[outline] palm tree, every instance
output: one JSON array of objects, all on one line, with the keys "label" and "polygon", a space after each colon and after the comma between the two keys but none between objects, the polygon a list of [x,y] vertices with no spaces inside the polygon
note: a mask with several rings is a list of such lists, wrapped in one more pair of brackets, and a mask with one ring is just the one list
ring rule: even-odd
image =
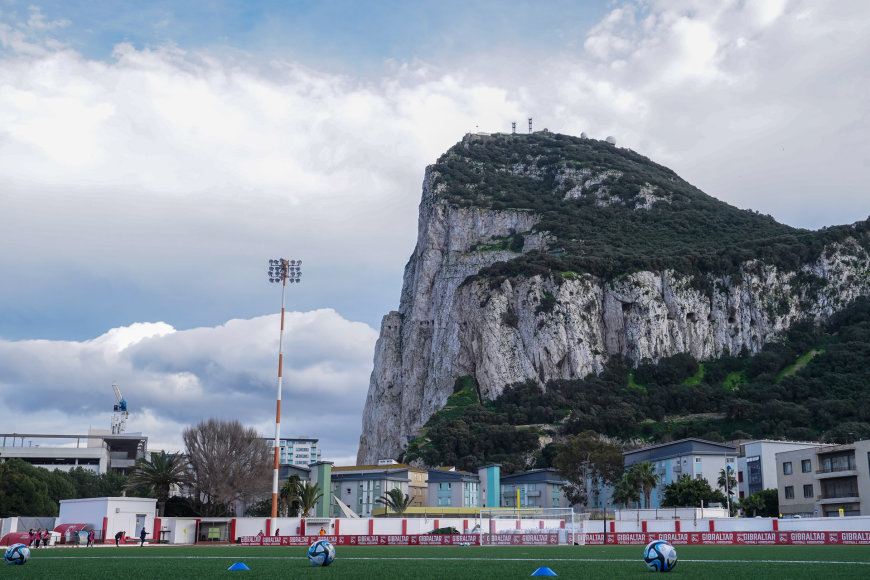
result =
[{"label": "palm tree", "polygon": [[402,490],[398,488],[395,488],[390,490],[381,497],[376,500],[376,502],[384,504],[388,514],[390,510],[391,510],[400,515],[405,512],[410,505],[412,500],[408,494],[403,494]]},{"label": "palm tree", "polygon": [[639,503],[640,499],[640,495],[637,484],[633,481],[629,473],[626,473],[613,489],[612,499],[614,503],[621,503],[629,510],[632,502]]},{"label": "palm tree", "polygon": [[284,517],[294,517],[298,516],[300,500],[299,495],[300,479],[298,475],[294,474],[283,484],[280,490],[279,495],[281,512]]},{"label": "palm tree", "polygon": [[298,494],[300,504],[300,508],[304,517],[309,517],[311,511],[319,500],[323,497],[323,493],[320,492],[319,483],[312,484],[307,481],[298,486],[297,494]]},{"label": "palm tree", "polygon": [[734,496],[737,488],[737,482],[732,470],[730,469],[727,470],[727,480],[726,477],[726,469],[720,470],[717,482],[719,488],[726,492],[727,489],[727,494],[729,498]]},{"label": "palm tree", "polygon": [[658,485],[660,477],[655,473],[655,466],[649,462],[643,462],[634,465],[629,469],[628,474],[632,481],[641,488],[644,500],[644,507],[648,509],[650,506],[652,489]]},{"label": "palm tree", "polygon": [[125,486],[128,490],[141,486],[146,486],[152,489],[157,500],[158,514],[161,518],[164,514],[165,504],[169,497],[170,490],[173,485],[183,484],[189,482],[189,472],[187,459],[180,453],[167,454],[164,450],[157,453],[151,453],[150,459],[141,458],[137,460],[135,469]]}]

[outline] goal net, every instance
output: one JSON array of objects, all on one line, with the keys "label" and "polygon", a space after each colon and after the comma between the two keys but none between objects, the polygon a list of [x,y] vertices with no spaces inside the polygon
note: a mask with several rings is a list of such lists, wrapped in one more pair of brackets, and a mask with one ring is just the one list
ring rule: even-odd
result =
[{"label": "goal net", "polygon": [[576,513],[570,508],[483,508],[480,513],[475,530],[480,536],[480,545],[502,545],[509,544],[506,537],[547,534],[557,536],[559,545],[586,545],[586,525],[589,513]]}]

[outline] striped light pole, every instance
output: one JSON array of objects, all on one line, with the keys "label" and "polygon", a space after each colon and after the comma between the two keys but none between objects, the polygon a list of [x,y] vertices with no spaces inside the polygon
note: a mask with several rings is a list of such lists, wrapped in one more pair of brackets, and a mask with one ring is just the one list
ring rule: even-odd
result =
[{"label": "striped light pole", "polygon": [[280,428],[283,370],[283,344],[285,313],[285,292],[287,283],[300,283],[302,260],[287,260],[282,258],[269,260],[268,278],[269,282],[282,284],[282,296],[280,326],[276,410],[274,453],[273,483],[272,487],[271,528],[270,534],[274,534],[277,526],[280,437]]}]

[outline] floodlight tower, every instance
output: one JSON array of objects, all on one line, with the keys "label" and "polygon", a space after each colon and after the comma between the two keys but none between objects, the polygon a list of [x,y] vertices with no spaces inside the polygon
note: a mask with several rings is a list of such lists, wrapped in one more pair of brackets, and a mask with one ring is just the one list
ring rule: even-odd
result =
[{"label": "floodlight tower", "polygon": [[279,468],[280,436],[280,426],[282,391],[283,363],[283,341],[285,321],[285,292],[287,283],[300,283],[302,260],[287,260],[282,258],[269,260],[268,279],[270,283],[282,283],[282,295],[279,342],[276,412],[274,450],[274,460],[271,515],[271,534],[277,527],[278,490]]}]

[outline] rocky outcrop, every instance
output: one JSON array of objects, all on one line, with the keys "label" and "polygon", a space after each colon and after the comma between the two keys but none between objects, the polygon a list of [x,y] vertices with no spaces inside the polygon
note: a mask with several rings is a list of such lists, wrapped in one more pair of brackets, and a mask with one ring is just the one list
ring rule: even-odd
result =
[{"label": "rocky outcrop", "polygon": [[[365,465],[382,458],[396,457],[430,416],[444,405],[457,377],[469,375],[477,380],[482,398],[496,398],[508,384],[531,380],[543,385],[551,379],[576,379],[600,370],[616,354],[632,362],[687,353],[700,360],[746,349],[754,353],[797,320],[809,317],[824,318],[859,296],[870,293],[870,257],[862,245],[851,238],[828,246],[817,260],[790,272],[758,261],[745,262],[736,276],[689,276],[668,270],[638,272],[610,280],[576,274],[507,279],[495,286],[488,278],[462,284],[482,268],[534,249],[547,249],[547,235],[530,233],[537,220],[533,212],[459,208],[439,199],[431,170],[427,170],[420,209],[417,245],[405,271],[399,310],[383,317],[363,419],[358,462]],[[525,232],[522,249],[509,243]]]}]

